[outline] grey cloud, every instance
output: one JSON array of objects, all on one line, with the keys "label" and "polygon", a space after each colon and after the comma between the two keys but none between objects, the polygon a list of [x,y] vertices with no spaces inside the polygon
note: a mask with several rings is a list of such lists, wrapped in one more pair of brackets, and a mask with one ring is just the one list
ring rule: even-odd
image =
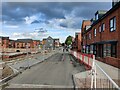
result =
[{"label": "grey cloud", "polygon": [[49,24],[49,21],[44,20],[46,21],[36,20],[35,20],[32,22],[30,23],[33,24],[42,23]]},{"label": "grey cloud", "polygon": [[89,19],[93,18],[95,13],[96,13],[97,10],[109,10],[111,7],[111,2],[94,2],[90,3],[85,3],[83,7],[80,8],[82,9],[76,8],[74,11],[75,16],[80,17],[78,16],[82,16],[82,18]]},{"label": "grey cloud", "polygon": [[66,23],[60,23],[60,26],[63,27],[67,28],[68,27]]},{"label": "grey cloud", "polygon": [[[78,17],[79,19],[79,17],[83,18],[88,19],[92,18],[95,12],[100,9],[109,9],[111,7],[111,3],[107,3],[101,2],[102,3],[88,2],[62,2],[64,3],[60,2],[3,2],[2,9],[2,14],[3,14],[2,16],[3,20],[13,24],[14,23],[23,23],[24,21],[23,17],[24,19],[27,15],[28,17],[39,13],[44,14],[44,18],[47,20],[41,22],[40,20],[33,21],[32,24],[37,23],[42,23],[49,24],[49,21],[56,18],[61,19],[65,19],[65,16],[68,15],[74,14],[74,17]],[[80,25],[76,23],[75,25],[74,23],[72,27],[79,28]],[[59,25],[62,27],[67,27],[67,25],[62,23]]]},{"label": "grey cloud", "polygon": [[40,22],[36,20],[31,23],[32,24],[36,23],[40,23]]}]

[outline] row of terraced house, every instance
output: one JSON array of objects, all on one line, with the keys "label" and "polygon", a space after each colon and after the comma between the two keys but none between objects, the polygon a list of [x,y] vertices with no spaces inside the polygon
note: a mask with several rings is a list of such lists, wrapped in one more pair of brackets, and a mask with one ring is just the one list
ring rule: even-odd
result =
[{"label": "row of terraced house", "polygon": [[9,39],[9,37],[6,37],[0,36],[0,47],[3,48],[26,48],[27,45],[29,49],[30,48],[36,48],[39,44],[40,46],[40,40],[24,39],[20,39],[14,40]]},{"label": "row of terraced house", "polygon": [[[95,14],[94,18],[93,18],[90,20],[83,20],[81,29],[81,33],[78,35],[76,35],[73,43],[75,43],[76,47],[73,45],[76,50],[80,51],[83,53],[90,54],[94,54],[96,57],[96,59],[109,64],[120,68],[120,36],[120,0],[117,2],[112,2],[112,8],[108,11],[102,10],[98,10]],[[78,46],[81,47],[80,50],[79,50]],[[78,45],[78,41],[80,42]],[[80,37],[77,36],[81,35],[80,36]]]},{"label": "row of terraced house", "polygon": [[6,37],[0,36],[0,48],[24,48],[22,49],[27,48],[38,48],[39,45],[45,45],[45,49],[51,48],[54,49],[60,46],[59,38],[53,38],[49,36],[48,38],[44,38],[42,41],[38,40],[26,39],[22,39],[12,40],[8,38],[10,37]]}]

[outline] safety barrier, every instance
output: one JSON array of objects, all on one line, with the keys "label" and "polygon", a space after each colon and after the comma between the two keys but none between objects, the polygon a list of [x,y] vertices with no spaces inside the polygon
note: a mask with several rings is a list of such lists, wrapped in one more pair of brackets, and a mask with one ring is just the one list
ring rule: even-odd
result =
[{"label": "safety barrier", "polygon": [[70,53],[78,59],[80,63],[82,63],[86,65],[87,67],[85,68],[90,69],[92,66],[92,61],[89,59],[93,58],[93,54],[84,54],[79,52],[79,53],[75,51],[72,51],[71,49]]},{"label": "safety barrier", "polygon": [[[99,88],[103,89],[105,88],[115,90],[120,90],[120,88],[118,84],[119,84],[119,79],[117,78],[111,78],[103,69],[102,67],[101,69],[101,65],[100,67],[98,63],[95,59],[95,55],[89,54],[87,54],[79,53],[75,51],[71,51],[70,53],[78,59],[80,63],[86,64],[85,65],[85,66],[90,67],[89,70],[84,71],[86,72],[81,72],[80,75],[77,75],[80,77],[78,81],[76,82],[79,82],[80,87],[85,88]],[[78,80],[78,77],[77,78]]]}]

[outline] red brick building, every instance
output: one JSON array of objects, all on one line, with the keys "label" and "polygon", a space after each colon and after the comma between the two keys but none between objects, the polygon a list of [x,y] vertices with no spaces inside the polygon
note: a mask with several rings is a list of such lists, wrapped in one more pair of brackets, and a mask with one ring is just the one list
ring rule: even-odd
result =
[{"label": "red brick building", "polygon": [[86,31],[89,27],[90,29],[91,21],[89,20],[83,20],[81,30],[81,42],[82,48],[82,52],[86,53],[86,47],[87,41],[86,43],[87,39],[86,37],[87,37],[85,34]]},{"label": "red brick building", "polygon": [[72,49],[76,50],[80,52],[81,52],[81,33],[77,33],[79,32],[75,33],[75,38],[72,38]]},{"label": "red brick building", "polygon": [[40,46],[40,40],[33,40],[33,44],[34,48],[38,47],[39,44]]},{"label": "red brick building", "polygon": [[95,19],[92,19],[91,22],[91,26],[87,28],[84,27],[88,26],[84,24],[84,22],[83,20],[82,29],[82,43],[83,53],[85,48],[85,53],[91,53],[95,55],[97,59],[112,65],[118,67],[119,67],[120,59],[120,2],[119,2],[113,6],[110,10],[106,12],[107,11],[97,11],[95,14]]},{"label": "red brick building", "polygon": [[33,40],[31,39],[17,39],[15,42],[15,48],[26,48],[26,44],[28,47],[29,48],[33,48],[34,47],[33,44]]},{"label": "red brick building", "polygon": [[72,37],[72,43],[71,47],[73,48],[71,48],[72,50],[76,48],[75,39],[76,38]]},{"label": "red brick building", "polygon": [[0,36],[0,47],[3,48],[9,48],[9,37],[4,37]]},{"label": "red brick building", "polygon": [[47,39],[43,39],[42,41],[42,45],[45,45]]},{"label": "red brick building", "polygon": [[9,48],[15,48],[15,40],[11,40],[10,38],[9,43]]},{"label": "red brick building", "polygon": [[81,33],[78,33],[77,43],[78,41],[77,48],[78,46],[77,50],[81,52]]}]

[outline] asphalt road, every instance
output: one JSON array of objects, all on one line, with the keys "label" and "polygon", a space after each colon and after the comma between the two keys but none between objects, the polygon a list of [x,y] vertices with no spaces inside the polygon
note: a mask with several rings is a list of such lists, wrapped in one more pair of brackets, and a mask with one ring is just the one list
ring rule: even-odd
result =
[{"label": "asphalt road", "polygon": [[76,67],[74,67],[74,66],[71,62],[71,58],[74,59],[67,53],[57,53],[55,54],[51,57],[50,57],[45,61],[44,62],[32,67],[32,68],[26,70],[21,74],[15,77],[11,80],[10,79],[9,84],[32,84],[36,85],[34,84],[41,85],[58,85],[69,86],[73,86],[72,74],[78,73],[79,72],[83,70],[84,72],[84,66],[82,65],[78,65],[78,63],[76,63]]}]

